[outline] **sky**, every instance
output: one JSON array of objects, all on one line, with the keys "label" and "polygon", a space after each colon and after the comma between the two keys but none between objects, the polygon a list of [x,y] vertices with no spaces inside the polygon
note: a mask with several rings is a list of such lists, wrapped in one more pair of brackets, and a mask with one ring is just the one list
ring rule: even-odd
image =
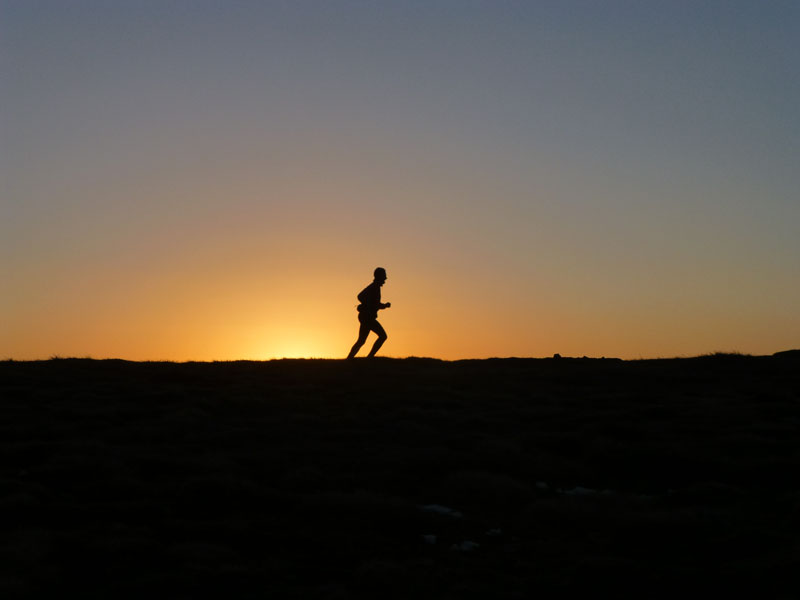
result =
[{"label": "sky", "polygon": [[176,1],[0,0],[0,359],[44,359],[55,356],[185,361],[345,356],[357,335],[356,296],[380,265],[388,272],[380,320],[389,336],[381,354],[451,359],[519,356],[611,356],[632,359],[734,352],[763,355],[800,346],[800,3],[793,0],[419,1]]}]

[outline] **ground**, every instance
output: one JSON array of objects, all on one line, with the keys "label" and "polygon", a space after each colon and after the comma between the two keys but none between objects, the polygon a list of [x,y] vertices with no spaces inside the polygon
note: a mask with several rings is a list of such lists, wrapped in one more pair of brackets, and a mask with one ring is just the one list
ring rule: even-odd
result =
[{"label": "ground", "polygon": [[735,593],[791,599],[800,588],[800,360],[790,353],[775,357],[713,356],[674,360],[518,359],[446,362],[428,359],[296,360],[262,362],[154,363],[68,359],[32,362],[0,361],[0,597],[49,597],[75,592],[86,598],[195,597],[206,595],[240,598],[524,598],[569,593],[646,598],[703,597]]}]

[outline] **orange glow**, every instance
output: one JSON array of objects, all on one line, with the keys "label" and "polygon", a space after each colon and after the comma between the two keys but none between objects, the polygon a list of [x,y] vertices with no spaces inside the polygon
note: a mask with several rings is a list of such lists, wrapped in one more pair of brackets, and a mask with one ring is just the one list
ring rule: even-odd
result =
[{"label": "orange glow", "polygon": [[[264,360],[276,358],[343,358],[357,336],[356,295],[371,279],[372,263],[360,269],[328,262],[321,251],[319,261],[281,259],[279,269],[266,273],[260,260],[219,260],[210,270],[207,255],[199,262],[208,268],[179,264],[139,271],[65,272],[56,283],[63,287],[58,295],[42,294],[37,301],[15,307],[16,319],[5,326],[0,358],[31,359],[65,356],[115,357],[136,360]],[[415,270],[417,256],[405,263],[375,262],[386,266],[390,277],[383,289],[383,299],[393,305],[379,315],[389,337],[380,354],[388,357],[425,356],[449,359],[513,356],[618,356],[624,358],[689,355],[718,351],[766,353],[793,346],[789,332],[782,332],[777,314],[771,326],[759,318],[734,320],[724,313],[671,314],[665,302],[642,303],[634,301],[605,304],[600,296],[588,308],[578,295],[561,299],[537,290],[536,280],[498,279],[489,272],[475,271],[474,276],[494,284],[476,286],[454,268],[424,266]],[[757,344],[752,343],[767,326],[772,333]],[[374,338],[372,333],[360,355],[365,355]],[[497,289],[513,292],[501,300]],[[448,272],[454,277],[445,281],[439,274]]]},{"label": "orange glow", "polygon": [[786,28],[785,8],[739,11],[650,9],[615,9],[613,20],[602,3],[588,3],[578,12],[555,3],[455,3],[445,11],[435,3],[346,3],[321,11],[321,3],[192,3],[192,10],[178,10],[169,3],[15,3],[0,18],[2,134],[0,160],[0,360],[63,356],[184,361],[302,357],[344,358],[357,337],[356,294],[369,283],[376,265],[389,271],[382,298],[393,305],[378,317],[389,335],[380,355],[451,359],[520,356],[613,356],[628,358],[694,355],[719,351],[767,354],[800,344],[800,235],[800,171],[796,167],[798,90],[794,31]]}]

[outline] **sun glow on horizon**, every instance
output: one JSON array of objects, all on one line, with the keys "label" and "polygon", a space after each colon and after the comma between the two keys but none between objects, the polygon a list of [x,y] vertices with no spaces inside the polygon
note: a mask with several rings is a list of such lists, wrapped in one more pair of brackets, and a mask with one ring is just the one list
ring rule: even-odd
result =
[{"label": "sun glow on horizon", "polygon": [[318,346],[307,344],[301,341],[282,341],[275,344],[264,345],[275,349],[257,351],[253,353],[246,353],[253,355],[255,360],[271,360],[289,358],[307,359],[322,358],[326,359],[335,358],[342,358],[342,355],[336,356],[320,350]]},{"label": "sun glow on horizon", "polygon": [[[800,235],[800,171],[794,167],[798,136],[800,20],[792,3],[724,3],[580,3],[334,3],[272,2],[212,3],[9,2],[0,4],[2,139],[0,146],[0,359],[35,360],[58,356],[184,361],[345,358],[357,336],[356,296],[380,265],[389,272],[382,300],[393,305],[378,317],[389,337],[378,356],[426,356],[449,360],[497,357],[598,356],[640,358],[706,354],[722,349],[765,355],[800,344]],[[366,355],[375,337],[372,333],[359,355]]]},{"label": "sun glow on horizon", "polygon": [[316,358],[330,359],[335,358],[343,358],[344,354],[342,349],[346,344],[346,340],[338,340],[326,338],[324,331],[316,332],[305,330],[291,331],[286,328],[279,327],[272,331],[265,330],[259,339],[255,339],[245,347],[231,349],[240,355],[243,360],[271,360],[289,358],[311,359]]}]

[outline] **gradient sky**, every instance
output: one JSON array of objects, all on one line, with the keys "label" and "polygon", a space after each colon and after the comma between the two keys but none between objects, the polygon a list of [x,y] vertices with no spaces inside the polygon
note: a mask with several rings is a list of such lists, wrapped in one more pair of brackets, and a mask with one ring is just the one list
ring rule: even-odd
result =
[{"label": "gradient sky", "polygon": [[394,306],[380,315],[389,336],[383,354],[453,359],[498,356],[679,356],[721,351],[766,354],[800,345],[800,2],[788,1],[364,1],[0,1],[0,358],[31,359],[60,355],[162,360],[258,359],[288,356],[344,357],[357,334],[356,297],[378,265],[389,272],[382,296]]}]

